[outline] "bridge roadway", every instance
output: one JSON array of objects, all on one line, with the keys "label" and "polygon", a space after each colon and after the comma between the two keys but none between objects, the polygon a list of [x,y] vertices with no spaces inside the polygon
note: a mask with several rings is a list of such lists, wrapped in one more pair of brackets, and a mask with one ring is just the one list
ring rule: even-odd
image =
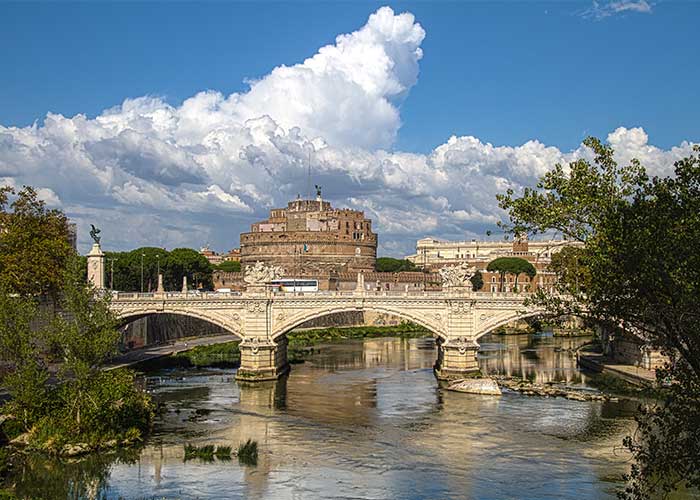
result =
[{"label": "bridge roadway", "polygon": [[220,335],[210,335],[201,337],[181,338],[175,341],[164,344],[159,344],[131,350],[114,358],[106,365],[105,370],[111,370],[130,366],[186,351],[199,346],[207,346],[236,341],[241,340],[238,336],[227,334]]},{"label": "bridge roadway", "polygon": [[110,306],[124,323],[152,314],[172,314],[190,316],[216,324],[241,340],[241,364],[237,377],[242,380],[253,381],[272,380],[289,370],[286,333],[307,321],[334,313],[353,311],[371,311],[393,315],[419,324],[434,333],[438,346],[438,358],[435,365],[436,376],[441,379],[461,377],[477,370],[476,354],[480,337],[492,330],[511,321],[541,314],[541,310],[523,305],[526,293],[502,293],[474,292],[466,288],[453,288],[437,292],[342,291],[332,292],[296,293],[274,292],[263,287],[251,287],[244,293],[178,293],[172,292],[150,293],[113,293]]}]

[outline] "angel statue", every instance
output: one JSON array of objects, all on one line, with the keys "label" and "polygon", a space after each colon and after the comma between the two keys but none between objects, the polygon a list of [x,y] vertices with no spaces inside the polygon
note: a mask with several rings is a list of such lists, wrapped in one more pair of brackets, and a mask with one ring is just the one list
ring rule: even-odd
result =
[{"label": "angel statue", "polygon": [[101,237],[100,238],[99,234],[101,230],[97,228],[92,224],[91,225],[91,229],[90,233],[89,233],[94,242],[99,245]]}]

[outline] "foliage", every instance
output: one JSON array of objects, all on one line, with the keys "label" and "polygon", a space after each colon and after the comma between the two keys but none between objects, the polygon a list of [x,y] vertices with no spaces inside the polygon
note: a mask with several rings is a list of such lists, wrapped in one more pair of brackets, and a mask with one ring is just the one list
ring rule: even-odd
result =
[{"label": "foliage", "polygon": [[188,282],[188,287],[211,289],[213,285],[212,278],[212,266],[205,257],[195,250],[184,248],[178,248],[171,251],[155,247],[141,247],[128,252],[105,252],[107,281],[110,282],[112,267],[114,271],[113,286],[115,290],[130,292],[141,291],[142,282],[141,280],[143,268],[143,290],[147,292],[155,290],[158,282],[158,270],[163,276],[165,290],[181,291],[183,276],[187,276]]},{"label": "foliage", "polygon": [[474,275],[470,278],[470,281],[472,285],[472,289],[473,291],[477,291],[481,290],[484,284],[483,277],[483,276],[480,270],[477,270]]},{"label": "foliage", "polygon": [[125,444],[139,442],[148,431],[153,415],[153,409],[148,395],[136,385],[134,372],[126,370],[97,371],[89,380],[78,383],[71,381],[64,384],[58,389],[56,408],[37,422],[33,430],[33,446],[51,452],[60,452],[63,445],[78,441],[86,444],[92,449],[98,449],[112,439]]},{"label": "foliage", "polygon": [[216,458],[219,460],[224,461],[229,460],[231,459],[232,449],[230,446],[217,446],[215,453]]},{"label": "foliage", "polygon": [[224,272],[241,272],[241,263],[238,261],[233,261],[229,260],[221,263],[213,267],[217,270]]},{"label": "foliage", "polygon": [[166,289],[173,290],[180,290],[182,287],[183,277],[187,276],[189,282],[205,289],[212,289],[213,285],[212,278],[212,266],[209,261],[205,257],[195,250],[186,248],[176,248],[167,254],[165,261],[162,265]]},{"label": "foliage", "polygon": [[[107,441],[115,439],[122,441],[137,440],[148,430],[152,417],[150,398],[136,386],[133,373],[126,371],[102,372],[102,365],[116,350],[119,334],[115,327],[116,320],[108,308],[108,299],[82,283],[78,261],[73,259],[64,274],[59,314],[50,310],[42,314],[33,299],[0,292],[0,354],[7,367],[7,373],[2,382],[8,388],[11,398],[3,407],[3,412],[16,416],[24,431],[30,431],[30,446],[50,452],[59,452],[64,444],[82,442],[94,448]],[[49,362],[58,362],[58,368],[49,372]]]},{"label": "foliage", "polygon": [[221,461],[227,461],[231,460],[231,454],[232,450],[230,446],[224,446],[204,445],[199,447],[189,444],[184,444],[184,460],[185,462],[189,460],[198,459],[205,462],[213,462],[215,458]]},{"label": "foliage", "polygon": [[552,254],[551,261],[549,267],[551,271],[555,272],[559,279],[565,282],[575,289],[575,293],[581,293],[590,287],[591,276],[589,268],[586,264],[587,253],[584,249],[579,247],[568,246],[563,248],[558,252]]},{"label": "foliage", "polygon": [[700,486],[700,441],[698,419],[700,404],[700,338],[697,327],[700,322],[700,212],[700,150],[696,145],[694,154],[675,163],[674,177],[649,177],[637,160],[622,168],[614,161],[612,149],[589,137],[585,142],[595,155],[593,164],[583,158],[572,163],[567,170],[559,164],[541,180],[537,189],[526,189],[519,198],[511,191],[499,197],[500,206],[510,213],[510,231],[535,233],[556,230],[567,238],[584,244],[579,250],[566,252],[553,266],[558,266],[559,278],[555,295],[540,291],[534,301],[556,314],[576,314],[592,319],[613,331],[624,329],[635,333],[671,358],[666,371],[658,372],[662,382],[672,381],[666,398],[658,404],[651,405],[638,416],[638,433],[624,441],[637,461],[631,472],[629,486],[623,494],[633,498],[643,498],[662,493],[683,483],[696,487]]},{"label": "foliage", "polygon": [[6,413],[14,415],[26,431],[37,419],[51,410],[51,398],[52,388],[47,384],[50,376],[48,368],[50,349],[45,326],[39,322],[38,299],[8,293],[6,289],[0,289],[0,361],[4,366],[5,373],[0,382],[8,390],[11,400],[4,409]]},{"label": "foliage", "polygon": [[167,368],[201,368],[206,367],[229,368],[238,367],[240,364],[240,357],[239,342],[234,341],[220,344],[204,346],[198,346],[186,351],[181,352],[165,357],[145,362],[139,365],[139,368],[145,370],[153,370]]},{"label": "foliage", "polygon": [[237,457],[240,464],[247,465],[257,465],[258,455],[258,445],[256,441],[249,439],[244,443],[239,445],[237,451]]},{"label": "foliage", "polygon": [[522,274],[526,274],[531,280],[536,274],[536,270],[531,263],[524,259],[516,257],[499,257],[490,262],[487,267],[487,271],[492,272],[498,272],[500,276],[500,292],[504,291],[504,278],[506,274],[512,274],[515,278],[515,284],[514,288],[517,292],[518,277]]},{"label": "foliage", "polygon": [[15,496],[6,498],[37,499],[106,499],[111,468],[118,463],[135,463],[139,457],[139,449],[121,449],[111,453],[95,453],[77,460],[70,460],[38,453],[15,455],[15,463],[8,482],[12,484]]},{"label": "foliage", "polygon": [[46,295],[56,297],[61,286],[62,278],[61,273],[66,263],[75,253],[69,243],[68,220],[61,211],[47,208],[34,189],[26,186],[18,192],[9,186],[0,187],[0,283],[6,291],[24,295]]},{"label": "foliage", "polygon": [[393,272],[412,271],[416,271],[417,269],[414,263],[405,259],[399,259],[388,257],[377,257],[375,266],[377,272]]}]

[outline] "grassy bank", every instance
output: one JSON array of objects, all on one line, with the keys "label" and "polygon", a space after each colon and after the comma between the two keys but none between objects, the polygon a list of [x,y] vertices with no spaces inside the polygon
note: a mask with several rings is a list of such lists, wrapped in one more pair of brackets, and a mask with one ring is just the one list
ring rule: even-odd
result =
[{"label": "grassy bank", "polygon": [[207,367],[226,368],[234,368],[240,366],[240,357],[239,342],[229,342],[215,345],[198,346],[186,351],[155,359],[139,363],[138,370],[148,371],[172,368],[203,368]]}]

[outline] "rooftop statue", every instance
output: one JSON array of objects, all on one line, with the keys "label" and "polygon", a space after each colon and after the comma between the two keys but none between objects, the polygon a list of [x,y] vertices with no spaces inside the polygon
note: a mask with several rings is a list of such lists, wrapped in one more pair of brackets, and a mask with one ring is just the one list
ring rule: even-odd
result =
[{"label": "rooftop statue", "polygon": [[318,185],[315,185],[316,193],[317,197],[321,197],[321,190],[322,186]]},{"label": "rooftop statue", "polygon": [[245,272],[244,281],[250,285],[261,285],[282,277],[285,271],[281,266],[269,266],[258,260],[254,265],[247,268]]},{"label": "rooftop statue", "polygon": [[91,229],[90,233],[89,233],[94,242],[99,245],[101,237],[100,238],[99,234],[101,230],[97,228],[92,224],[91,225]]},{"label": "rooftop statue", "polygon": [[456,265],[443,267],[439,271],[442,281],[443,288],[452,287],[460,287],[467,286],[467,281],[476,273],[476,267],[469,266],[467,262]]}]

